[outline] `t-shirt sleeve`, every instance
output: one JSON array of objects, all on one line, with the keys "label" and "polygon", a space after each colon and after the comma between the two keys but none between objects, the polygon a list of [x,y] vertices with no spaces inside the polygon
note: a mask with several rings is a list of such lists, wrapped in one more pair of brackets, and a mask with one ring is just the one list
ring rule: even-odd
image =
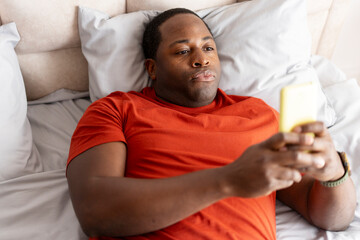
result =
[{"label": "t-shirt sleeve", "polygon": [[115,103],[110,99],[105,98],[97,101],[90,105],[80,120],[73,134],[71,141],[67,165],[77,156],[87,150],[93,147],[104,143],[121,141],[126,143],[125,137],[123,132],[123,128],[124,120],[122,115],[117,108]]},{"label": "t-shirt sleeve", "polygon": [[270,106],[269,106],[272,110],[276,118],[277,122],[278,124],[280,120],[280,117],[279,112]]}]

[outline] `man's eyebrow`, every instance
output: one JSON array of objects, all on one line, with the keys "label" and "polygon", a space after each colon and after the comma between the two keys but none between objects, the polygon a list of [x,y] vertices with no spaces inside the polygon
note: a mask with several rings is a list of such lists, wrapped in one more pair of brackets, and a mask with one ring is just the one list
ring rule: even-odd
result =
[{"label": "man's eyebrow", "polygon": [[204,41],[211,39],[209,40],[214,40],[212,36],[207,36],[202,39]]},{"label": "man's eyebrow", "polygon": [[168,46],[171,47],[177,44],[188,43],[189,43],[189,40],[187,39],[181,39],[183,40],[178,40],[173,42]]},{"label": "man's eyebrow", "polygon": [[[189,40],[187,39],[180,39],[182,40],[178,40],[173,42],[168,46],[171,47],[177,44],[188,43],[189,43]],[[202,37],[202,41],[206,41],[210,39],[213,40],[214,40],[212,36],[207,36],[203,38]]]}]

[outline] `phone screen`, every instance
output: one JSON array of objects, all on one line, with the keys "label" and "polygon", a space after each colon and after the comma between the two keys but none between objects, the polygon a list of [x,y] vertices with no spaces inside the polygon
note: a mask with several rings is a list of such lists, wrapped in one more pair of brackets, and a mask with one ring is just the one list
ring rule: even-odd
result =
[{"label": "phone screen", "polygon": [[300,84],[285,86],[287,87],[282,88],[280,98],[280,122],[279,131],[284,132],[290,132],[295,126],[309,122],[316,121],[317,103],[316,86],[312,81],[307,83]]}]

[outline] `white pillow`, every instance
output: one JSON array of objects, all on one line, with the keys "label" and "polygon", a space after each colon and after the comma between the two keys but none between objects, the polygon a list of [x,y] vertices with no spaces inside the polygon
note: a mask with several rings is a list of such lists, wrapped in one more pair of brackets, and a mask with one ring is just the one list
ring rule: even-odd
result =
[{"label": "white pillow", "polygon": [[17,57],[14,49],[20,38],[15,23],[11,23],[0,26],[0,82],[1,86],[0,91],[0,175],[0,181],[6,180],[34,172],[42,168],[36,161],[35,155],[32,152],[32,134],[29,122],[27,118],[27,103],[24,85]]},{"label": "white pillow", "polygon": [[[281,87],[289,84],[312,81],[318,85],[319,104],[318,119],[324,121],[328,127],[335,122],[335,112],[328,104],[319,84],[315,71],[309,63],[311,48],[311,38],[307,25],[307,12],[306,1],[300,0],[253,0],[215,8],[208,9],[197,12],[207,23],[213,32],[222,66],[222,75],[219,87],[229,94],[233,94],[260,97],[276,109],[279,109],[279,94]],[[114,91],[138,91],[150,84],[146,73],[141,45],[142,37],[145,25],[158,12],[154,11],[144,11],[125,14],[111,18],[106,14],[91,9],[79,7],[79,27],[82,50],[89,64],[90,96],[93,101],[105,96]]]}]

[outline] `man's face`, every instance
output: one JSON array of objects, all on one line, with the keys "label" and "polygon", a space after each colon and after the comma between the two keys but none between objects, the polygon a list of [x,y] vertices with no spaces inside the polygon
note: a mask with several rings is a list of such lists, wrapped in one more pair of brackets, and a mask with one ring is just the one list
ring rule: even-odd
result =
[{"label": "man's face", "polygon": [[215,42],[207,28],[201,19],[191,14],[178,14],[165,21],[159,28],[162,40],[157,51],[156,60],[146,60],[151,62],[146,64],[151,77],[154,81],[154,86],[157,96],[169,102],[183,106],[192,107],[204,106],[212,102],[216,95],[221,71],[220,62],[217,53]]}]

